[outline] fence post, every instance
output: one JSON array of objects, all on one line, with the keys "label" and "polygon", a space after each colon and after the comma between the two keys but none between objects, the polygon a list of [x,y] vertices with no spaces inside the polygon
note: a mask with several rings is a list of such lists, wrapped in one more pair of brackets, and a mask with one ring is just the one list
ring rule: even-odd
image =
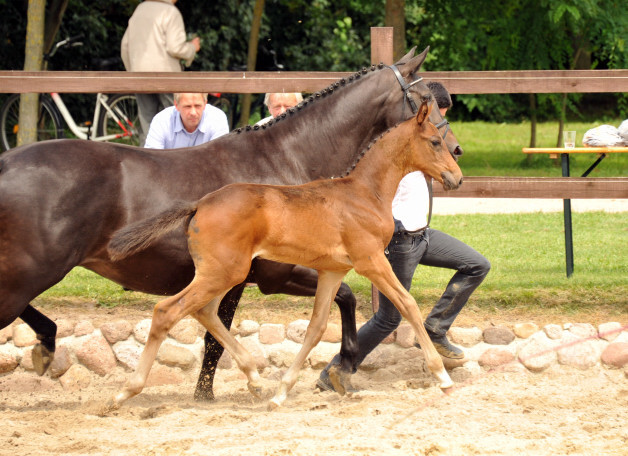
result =
[{"label": "fence post", "polygon": [[[371,64],[377,64],[381,62],[387,65],[393,64],[393,27],[371,27]],[[377,289],[373,284],[371,289],[372,297],[372,306],[373,312],[377,311],[379,307],[379,297]]]}]

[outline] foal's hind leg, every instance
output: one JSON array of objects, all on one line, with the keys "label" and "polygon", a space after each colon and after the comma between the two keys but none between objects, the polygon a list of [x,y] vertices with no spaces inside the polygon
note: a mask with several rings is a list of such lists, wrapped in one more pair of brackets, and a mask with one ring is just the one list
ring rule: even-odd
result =
[{"label": "foal's hind leg", "polygon": [[282,378],[278,391],[269,403],[269,408],[273,409],[279,406],[285,401],[288,392],[293,386],[297,379],[299,371],[313,347],[317,345],[325,331],[332,300],[335,295],[346,272],[328,271],[319,271],[318,282],[313,311],[310,322],[307,329],[304,342],[294,361]]},{"label": "foal's hind leg", "polygon": [[152,365],[157,355],[160,346],[171,328],[180,320],[204,305],[213,298],[218,302],[227,291],[220,292],[206,288],[202,280],[196,277],[186,288],[176,295],[165,299],[155,305],[150,329],[147,341],[135,371],[131,376],[123,389],[110,400],[104,412],[118,408],[121,403],[138,394],[143,390]]}]

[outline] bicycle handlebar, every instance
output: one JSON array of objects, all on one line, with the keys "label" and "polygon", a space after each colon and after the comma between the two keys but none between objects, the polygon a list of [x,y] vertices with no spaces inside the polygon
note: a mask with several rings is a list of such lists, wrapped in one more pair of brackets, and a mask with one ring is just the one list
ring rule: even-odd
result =
[{"label": "bicycle handlebar", "polygon": [[83,33],[72,37],[69,37],[56,43],[53,47],[51,51],[44,56],[44,60],[49,60],[57,51],[59,49],[66,46],[80,46],[84,43],[80,42],[84,37]]}]

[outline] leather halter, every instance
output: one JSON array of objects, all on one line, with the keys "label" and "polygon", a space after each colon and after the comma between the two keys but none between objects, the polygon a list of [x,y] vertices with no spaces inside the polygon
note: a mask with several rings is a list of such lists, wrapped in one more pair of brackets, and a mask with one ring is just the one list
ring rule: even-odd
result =
[{"label": "leather halter", "polygon": [[[405,111],[406,103],[407,101],[414,115],[418,112],[418,108],[408,89],[424,79],[421,77],[409,83],[406,82],[395,64],[388,67],[393,71],[401,87],[401,89],[404,93],[404,104],[402,114],[402,118],[405,118]],[[443,141],[444,140],[449,130],[449,123],[444,117],[443,120],[434,126],[440,131],[440,128],[444,126],[446,130],[442,134]]]}]

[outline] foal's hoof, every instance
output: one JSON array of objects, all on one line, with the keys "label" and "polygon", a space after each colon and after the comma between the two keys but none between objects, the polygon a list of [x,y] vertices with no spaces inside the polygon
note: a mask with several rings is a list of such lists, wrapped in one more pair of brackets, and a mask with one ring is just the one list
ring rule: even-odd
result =
[{"label": "foal's hoof", "polygon": [[210,402],[215,400],[215,397],[213,391],[211,390],[208,391],[197,388],[194,393],[194,400],[200,402]]},{"label": "foal's hoof", "polygon": [[98,416],[102,417],[107,416],[112,412],[118,410],[120,407],[120,403],[117,402],[114,397],[112,397],[104,404],[98,412]]},{"label": "foal's hoof", "polygon": [[332,365],[328,371],[329,377],[335,391],[340,395],[344,395],[348,392],[352,392],[356,390],[352,385],[350,380],[351,374],[345,371],[341,370],[339,365]]},{"label": "foal's hoof", "polygon": [[34,369],[39,376],[43,375],[51,364],[54,357],[54,352],[49,351],[46,347],[41,344],[36,344],[32,351],[32,360]]},{"label": "foal's hoof", "polygon": [[273,398],[269,401],[268,406],[268,411],[273,411],[280,407],[281,405],[281,403],[275,398]]},{"label": "foal's hoof", "polygon": [[256,398],[260,399],[262,396],[262,390],[263,392],[262,386],[258,384],[254,384],[249,382],[247,386],[249,390]]}]

